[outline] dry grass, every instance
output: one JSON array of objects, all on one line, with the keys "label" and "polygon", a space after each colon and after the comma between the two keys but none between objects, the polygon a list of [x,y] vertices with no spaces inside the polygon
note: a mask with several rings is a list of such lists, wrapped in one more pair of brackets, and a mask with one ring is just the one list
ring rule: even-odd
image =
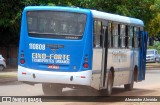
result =
[{"label": "dry grass", "polygon": [[160,68],[160,63],[148,63],[147,62],[146,67],[153,68]]}]

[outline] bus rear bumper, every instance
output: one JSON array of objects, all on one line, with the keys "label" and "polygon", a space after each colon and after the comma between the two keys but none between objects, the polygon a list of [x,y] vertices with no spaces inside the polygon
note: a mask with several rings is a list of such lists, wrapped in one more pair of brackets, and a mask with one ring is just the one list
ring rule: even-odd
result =
[{"label": "bus rear bumper", "polygon": [[64,84],[68,85],[66,84],[75,85],[81,85],[90,86],[91,82],[91,75],[92,71],[90,70],[78,72],[56,72],[48,71],[36,70],[27,68],[20,66],[18,66],[18,81],[28,82],[35,83],[53,83]]}]

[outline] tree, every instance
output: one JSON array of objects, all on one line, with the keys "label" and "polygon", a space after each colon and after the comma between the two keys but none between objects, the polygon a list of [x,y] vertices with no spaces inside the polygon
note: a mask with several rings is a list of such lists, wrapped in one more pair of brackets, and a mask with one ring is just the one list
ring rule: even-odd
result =
[{"label": "tree", "polygon": [[160,0],[155,0],[155,4],[150,7],[152,8],[149,8],[153,11],[153,15],[151,19],[150,20],[149,22],[148,20],[148,29],[147,29],[149,33],[150,36],[158,36],[160,32]]},{"label": "tree", "polygon": [[23,5],[24,7],[23,2],[20,2],[16,0],[12,0],[8,2],[7,0],[1,0],[0,3],[0,30],[1,35],[0,36],[0,46],[6,46],[10,44],[18,44],[19,33],[20,25],[20,21],[22,10]]},{"label": "tree", "polygon": [[20,29],[20,24],[22,11],[24,7],[29,5],[33,6],[38,5],[44,5],[73,6],[77,7],[88,8],[103,11],[116,14],[138,18],[143,20],[145,24],[145,28],[147,32],[148,31],[150,36],[154,36],[158,34],[156,33],[160,33],[160,0],[26,0],[22,1],[16,0],[9,0],[11,1],[5,0],[0,0],[0,43],[1,47],[3,45],[5,46],[9,44],[18,44]]}]

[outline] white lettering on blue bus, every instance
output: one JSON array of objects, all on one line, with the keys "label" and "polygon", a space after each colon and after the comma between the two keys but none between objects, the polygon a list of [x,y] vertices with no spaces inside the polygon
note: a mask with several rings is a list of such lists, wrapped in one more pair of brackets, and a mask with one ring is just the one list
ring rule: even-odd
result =
[{"label": "white lettering on blue bus", "polygon": [[45,50],[45,44],[41,44],[29,43],[29,49],[36,50]]},{"label": "white lettering on blue bus", "polygon": [[47,54],[43,53],[32,53],[32,62],[39,62],[54,63],[58,63],[69,64],[70,62],[70,55],[64,54],[50,54],[48,57]]}]

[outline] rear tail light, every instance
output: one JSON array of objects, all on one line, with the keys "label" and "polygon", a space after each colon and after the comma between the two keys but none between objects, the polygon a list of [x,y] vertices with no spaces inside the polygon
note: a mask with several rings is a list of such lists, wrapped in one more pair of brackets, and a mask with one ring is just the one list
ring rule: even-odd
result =
[{"label": "rear tail light", "polygon": [[84,68],[88,68],[88,63],[84,63],[83,66]]},{"label": "rear tail light", "polygon": [[28,74],[26,72],[22,72],[23,76],[24,75]]},{"label": "rear tail light", "polygon": [[24,59],[20,59],[20,63],[23,64],[25,63],[25,60]]},{"label": "rear tail light", "polygon": [[88,58],[88,54],[86,54],[84,59],[83,68],[85,68],[85,69],[89,67],[88,61],[89,59]]},{"label": "rear tail light", "polygon": [[22,49],[21,53],[23,54],[20,54],[20,63],[23,64],[25,63],[24,55],[24,51]]},{"label": "rear tail light", "polygon": [[86,78],[86,76],[81,76],[81,78]]}]

